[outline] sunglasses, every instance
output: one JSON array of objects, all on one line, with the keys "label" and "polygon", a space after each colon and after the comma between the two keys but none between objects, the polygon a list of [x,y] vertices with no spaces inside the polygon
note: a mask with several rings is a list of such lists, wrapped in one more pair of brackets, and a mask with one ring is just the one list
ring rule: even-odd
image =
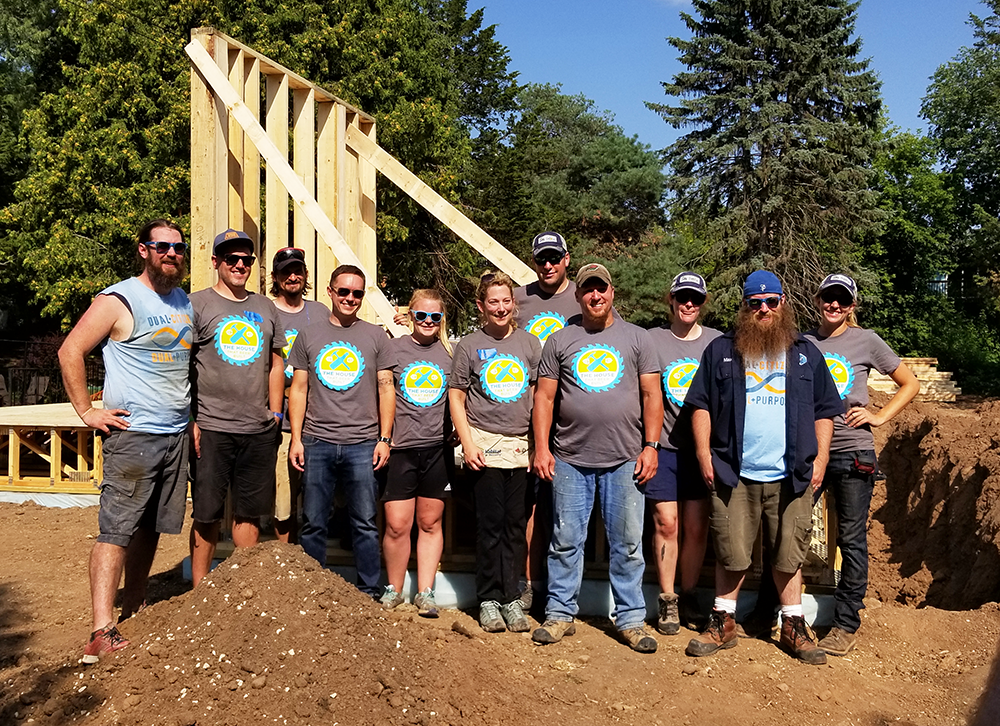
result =
[{"label": "sunglasses", "polygon": [[540,267],[544,267],[546,264],[557,265],[561,262],[565,255],[557,253],[551,253],[549,254],[542,254],[534,257],[534,263]]},{"label": "sunglasses", "polygon": [[706,300],[705,296],[694,291],[686,290],[681,290],[673,295],[674,300],[680,304],[686,304],[690,303],[696,306],[700,306],[704,304]]},{"label": "sunglasses", "polygon": [[749,298],[745,299],[745,303],[751,310],[756,311],[766,305],[769,309],[773,309],[777,308],[781,301],[780,296],[770,296],[772,297],[760,298]]},{"label": "sunglasses", "polygon": [[341,287],[335,290],[337,297],[346,298],[353,295],[354,299],[360,300],[364,298],[365,291],[361,289],[353,289]]},{"label": "sunglasses", "polygon": [[273,263],[275,265],[282,263],[288,260],[296,260],[304,263],[305,259],[304,250],[293,247],[287,247],[279,250],[275,255]]},{"label": "sunglasses", "polygon": [[823,302],[828,304],[836,302],[842,307],[848,307],[854,304],[854,299],[848,291],[843,289],[827,289],[820,293],[820,297]]},{"label": "sunglasses", "polygon": [[432,323],[436,324],[440,323],[443,318],[443,313],[439,312],[430,312],[419,310],[413,310],[412,313],[416,322],[423,322],[429,318]]},{"label": "sunglasses", "polygon": [[187,250],[187,244],[183,242],[150,241],[152,242],[142,242],[145,246],[154,248],[157,253],[164,256],[172,248],[177,255],[184,255]]},{"label": "sunglasses", "polygon": [[242,262],[245,267],[252,266],[256,258],[252,255],[228,254],[222,258],[229,267],[235,267]]}]

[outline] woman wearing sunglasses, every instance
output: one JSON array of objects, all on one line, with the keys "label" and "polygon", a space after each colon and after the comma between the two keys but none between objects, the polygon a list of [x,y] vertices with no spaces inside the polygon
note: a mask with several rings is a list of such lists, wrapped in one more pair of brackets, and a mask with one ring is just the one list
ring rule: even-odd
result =
[{"label": "woman wearing sunglasses", "polygon": [[394,339],[390,342],[389,351],[396,393],[396,404],[393,432],[393,452],[387,467],[387,481],[383,496],[386,526],[382,547],[389,581],[380,600],[386,609],[393,609],[404,601],[402,590],[411,548],[411,530],[415,519],[418,527],[417,546],[417,594],[413,601],[422,617],[439,617],[432,587],[443,549],[442,518],[449,485],[445,443],[451,438],[451,425],[447,412],[447,373],[452,366],[443,299],[435,289],[417,289],[409,301],[409,316],[413,331],[411,335]]},{"label": "woman wearing sunglasses", "polygon": [[524,614],[518,583],[523,574],[526,557],[527,473],[529,468],[528,439],[534,385],[542,346],[536,337],[515,327],[514,283],[505,273],[484,274],[477,289],[477,303],[483,327],[463,338],[456,348],[449,386],[450,413],[463,448],[465,466],[473,488],[477,520],[477,596],[480,602],[480,624],[486,632],[526,632],[530,626]]},{"label": "woman wearing sunglasses", "polygon": [[[706,550],[711,501],[693,454],[694,448],[691,429],[690,409],[682,409],[688,388],[698,369],[702,353],[712,340],[721,335],[720,331],[700,325],[698,320],[709,293],[704,278],[695,272],[685,271],[673,278],[667,300],[670,307],[670,324],[649,331],[660,360],[664,398],[664,417],[656,475],[644,486],[644,492],[653,509],[654,528],[653,541],[659,584],[657,631],[667,635],[676,635],[682,625],[697,630],[704,618],[700,616],[695,592]],[[678,559],[681,567],[681,590],[678,597],[674,589]]]},{"label": "woman wearing sunglasses", "polygon": [[[910,370],[877,334],[858,325],[856,318],[857,286],[848,275],[832,274],[823,280],[814,299],[820,314],[820,326],[805,335],[822,351],[844,405],[845,413],[836,418],[823,487],[834,496],[838,524],[837,543],[842,555],[841,577],[835,593],[833,626],[819,646],[830,655],[844,656],[855,646],[868,579],[867,523],[877,464],[871,428],[887,423],[910,402],[919,390],[919,383]],[[868,374],[873,369],[889,376],[900,388],[879,412],[868,411]]]}]

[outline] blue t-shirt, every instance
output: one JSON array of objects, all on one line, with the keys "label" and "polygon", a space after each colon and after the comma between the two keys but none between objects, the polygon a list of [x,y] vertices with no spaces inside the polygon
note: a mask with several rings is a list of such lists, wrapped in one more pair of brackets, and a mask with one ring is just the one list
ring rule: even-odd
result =
[{"label": "blue t-shirt", "polygon": [[746,414],[744,422],[743,454],[740,478],[761,482],[774,482],[786,477],[786,360],[784,355],[777,359],[763,359],[746,365]]}]

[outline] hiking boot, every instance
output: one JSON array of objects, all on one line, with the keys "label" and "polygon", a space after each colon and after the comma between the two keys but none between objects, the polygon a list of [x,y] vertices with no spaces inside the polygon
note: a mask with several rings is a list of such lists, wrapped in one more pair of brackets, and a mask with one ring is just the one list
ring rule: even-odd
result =
[{"label": "hiking boot", "polygon": [[530,610],[533,603],[533,595],[532,582],[529,580],[522,580],[520,584],[520,593],[519,598],[522,605],[522,609],[526,611]]},{"label": "hiking boot", "polygon": [[548,619],[538,628],[533,631],[531,638],[535,643],[544,644],[551,644],[559,642],[565,636],[570,636],[575,634],[575,623],[572,621],[564,621]]},{"label": "hiking boot", "polygon": [[678,605],[679,601],[678,595],[671,593],[660,593],[658,600],[658,610],[657,631],[665,635],[675,635],[679,632],[680,626],[680,621]]},{"label": "hiking boot", "polygon": [[402,595],[396,591],[391,584],[385,586],[384,592],[379,601],[386,610],[391,610],[404,603],[404,599]]},{"label": "hiking boot", "polygon": [[774,639],[779,636],[778,615],[776,610],[755,608],[737,627],[739,637],[754,639]]},{"label": "hiking boot", "polygon": [[516,599],[504,605],[500,609],[502,617],[506,624],[507,629],[513,632],[526,632],[530,629],[530,625],[523,611],[522,600]]},{"label": "hiking boot", "polygon": [[418,615],[429,618],[437,618],[439,614],[436,604],[432,588],[428,588],[415,595],[413,603],[418,608]]},{"label": "hiking boot", "polygon": [[500,607],[498,602],[494,601],[485,601],[481,603],[479,619],[480,624],[484,631],[493,633],[506,631],[506,624],[500,613]]},{"label": "hiking boot", "polygon": [[115,652],[127,646],[131,643],[121,635],[114,625],[92,632],[81,661],[86,664],[92,664],[97,663],[102,655]]},{"label": "hiking boot", "polygon": [[819,648],[830,655],[837,656],[845,656],[855,647],[857,640],[857,634],[848,632],[838,627],[833,627],[823,639],[819,642]]},{"label": "hiking boot", "polygon": [[713,609],[707,627],[700,635],[690,640],[685,652],[689,656],[699,657],[710,655],[721,649],[727,649],[735,647],[738,643],[738,637],[736,633],[736,622],[733,614],[719,610]]},{"label": "hiking boot", "polygon": [[678,611],[679,621],[682,626],[691,630],[700,631],[706,626],[706,618],[699,605],[696,593],[693,591],[682,591],[678,597]]},{"label": "hiking boot", "polygon": [[636,627],[624,630],[619,633],[624,642],[629,645],[632,650],[641,653],[655,653],[657,649],[657,641],[647,630],[644,624]]},{"label": "hiking boot", "polygon": [[780,646],[797,658],[810,665],[822,665],[826,663],[826,654],[815,642],[802,616],[783,616],[780,635]]}]

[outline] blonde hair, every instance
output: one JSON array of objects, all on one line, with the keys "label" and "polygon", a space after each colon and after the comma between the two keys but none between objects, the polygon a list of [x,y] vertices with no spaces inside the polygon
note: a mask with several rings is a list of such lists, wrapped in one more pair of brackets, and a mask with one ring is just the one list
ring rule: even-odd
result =
[{"label": "blonde hair", "polygon": [[435,289],[424,288],[415,290],[410,299],[408,306],[410,315],[413,316],[413,308],[418,300],[424,300],[436,302],[440,305],[442,314],[438,335],[439,339],[449,356],[453,354],[452,348],[448,338],[446,309],[442,295]]},{"label": "blonde hair", "polygon": [[[513,300],[514,294],[514,282],[507,274],[501,271],[488,271],[481,274],[476,294],[476,298],[479,303],[485,304],[489,288],[499,286],[507,287],[510,291]],[[517,306],[515,300],[514,309],[511,318],[510,324],[511,328],[516,328]],[[487,321],[485,314],[480,310],[480,325],[485,325]]]}]

